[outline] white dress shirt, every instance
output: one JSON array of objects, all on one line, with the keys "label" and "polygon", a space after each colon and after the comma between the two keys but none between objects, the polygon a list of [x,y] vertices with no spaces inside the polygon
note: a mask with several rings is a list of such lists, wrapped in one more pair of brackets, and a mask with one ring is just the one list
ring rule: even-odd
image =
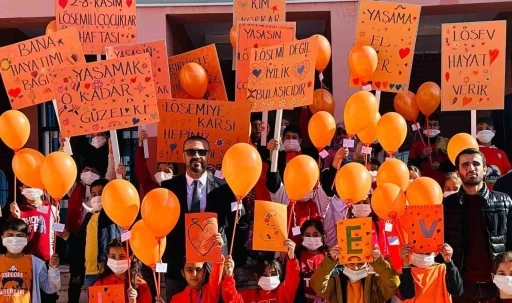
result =
[{"label": "white dress shirt", "polygon": [[[204,212],[204,211],[206,207],[206,194],[207,176],[207,172],[206,172],[197,180],[199,181],[198,186],[200,190],[200,212]],[[187,189],[187,203],[188,209],[190,212],[192,201],[194,188],[194,184],[193,183],[195,180],[186,173]]]}]

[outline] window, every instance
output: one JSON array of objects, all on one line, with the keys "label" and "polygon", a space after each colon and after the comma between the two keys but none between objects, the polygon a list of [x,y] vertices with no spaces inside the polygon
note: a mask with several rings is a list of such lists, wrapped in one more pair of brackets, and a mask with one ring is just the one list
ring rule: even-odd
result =
[{"label": "window", "polygon": [[59,128],[58,121],[56,117],[53,102],[47,102],[39,105],[39,110],[40,134],[39,141],[40,151],[45,155],[55,151],[58,151],[59,147]]},{"label": "window", "polygon": [[120,130],[120,137],[118,134],[119,145],[121,156],[121,161],[126,169],[126,176],[127,180],[132,181],[133,178],[132,171],[134,168],[134,162],[135,152],[138,146],[138,131],[137,127],[133,127],[126,129]]},{"label": "window", "polygon": [[0,170],[0,205],[2,208],[6,205],[8,197],[9,190],[8,189],[8,184],[6,176],[2,170]]}]

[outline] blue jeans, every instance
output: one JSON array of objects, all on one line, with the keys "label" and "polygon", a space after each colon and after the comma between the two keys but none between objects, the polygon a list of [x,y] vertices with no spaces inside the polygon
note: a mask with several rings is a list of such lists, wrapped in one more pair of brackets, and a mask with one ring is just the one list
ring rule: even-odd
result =
[{"label": "blue jeans", "polygon": [[98,279],[98,275],[85,275],[85,283],[86,287],[90,287],[94,285],[94,284]]}]

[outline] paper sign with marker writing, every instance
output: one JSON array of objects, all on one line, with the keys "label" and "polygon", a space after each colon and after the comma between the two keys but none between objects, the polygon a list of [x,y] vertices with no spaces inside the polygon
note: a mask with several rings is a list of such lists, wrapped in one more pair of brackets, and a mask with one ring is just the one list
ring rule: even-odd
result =
[{"label": "paper sign with marker writing", "polygon": [[264,251],[277,251],[286,252],[287,248],[284,244],[285,240],[288,239],[287,220],[287,206],[279,203],[266,201],[256,200],[255,205],[253,237],[253,250]]},{"label": "paper sign with marker writing", "polygon": [[426,205],[422,206],[418,205],[409,205],[406,210],[408,242],[412,245],[413,252],[418,253],[431,253],[437,251],[439,245],[444,244],[444,225],[443,204],[439,205]]},{"label": "paper sign with marker writing", "polygon": [[137,42],[136,37],[136,0],[55,0],[56,25],[58,30],[64,29],[70,27],[76,27],[78,31],[85,54],[104,54],[106,46],[121,44],[133,43]]},{"label": "paper sign with marker writing", "polygon": [[221,247],[213,241],[218,231],[217,215],[214,213],[187,213],[185,216],[185,227],[186,249],[186,259],[187,263],[200,262],[221,262]]},{"label": "paper sign with marker writing", "polygon": [[240,142],[248,142],[249,138],[250,116],[251,103],[240,103],[221,101],[214,101],[179,99],[158,99],[160,119],[157,132],[157,157],[158,161],[169,162],[183,162],[184,143],[187,138],[193,135],[200,135],[209,141],[210,156],[209,164],[220,164],[226,151],[233,145]]},{"label": "paper sign with marker writing", "polygon": [[420,16],[421,6],[397,3],[370,1],[360,1],[357,26],[355,34],[355,45],[365,45],[373,47],[377,53],[378,57],[378,63],[377,68],[370,80],[371,84],[363,83],[365,79],[360,79],[358,75],[351,73],[349,80],[349,86],[358,87],[369,85],[375,90],[391,92],[407,91],[409,86],[410,76],[413,59]]},{"label": "paper sign with marker writing", "polygon": [[364,218],[344,219],[337,221],[337,230],[338,244],[340,251],[339,264],[346,264],[368,262],[372,261],[371,253],[373,248],[372,241],[372,219],[368,217]]},{"label": "paper sign with marker writing", "polygon": [[271,23],[238,22],[237,48],[236,67],[236,77],[235,100],[238,102],[247,100],[247,88],[250,71],[250,61],[251,49],[271,46],[281,43],[290,42],[295,39],[296,23],[293,22]]},{"label": "paper sign with marker writing", "polygon": [[167,58],[170,72],[172,96],[175,98],[192,99],[190,95],[186,93],[184,89],[180,87],[179,78],[179,74],[183,66],[188,63],[193,62],[202,66],[205,70],[208,76],[208,84],[207,91],[203,99],[210,100],[217,100],[224,101],[228,100],[227,93],[225,87],[216,47],[214,44],[213,44]]},{"label": "paper sign with marker writing", "polygon": [[124,285],[120,284],[116,285],[111,285],[95,286],[89,287],[89,303],[125,303],[125,292]]},{"label": "paper sign with marker writing", "polygon": [[142,125],[159,122],[158,108],[149,53],[134,56],[55,69],[51,73],[55,73],[54,86],[57,91],[57,98],[58,116],[63,137],[68,137]]},{"label": "paper sign with marker writing", "polygon": [[170,84],[170,79],[169,68],[167,62],[168,61],[166,44],[165,40],[159,40],[157,41],[127,45],[119,45],[106,48],[107,58],[112,59],[126,57],[146,53],[150,55],[151,59],[154,83],[157,90],[156,94],[158,99],[167,99],[172,98]]},{"label": "paper sign with marker writing", "polygon": [[487,22],[442,24],[442,55],[441,86],[442,90],[441,107],[443,111],[478,110],[492,110],[504,108],[505,79],[506,51],[506,21],[491,21]]},{"label": "paper sign with marker writing", "polygon": [[313,96],[316,58],[317,52],[317,39],[315,37],[281,44],[269,47],[252,49],[249,71],[249,77],[247,95],[247,101],[254,102],[252,111],[257,112],[280,109],[288,109],[312,104],[313,100]]},{"label": "paper sign with marker writing", "polygon": [[63,66],[68,66],[85,63],[85,59],[76,29],[71,28],[66,30],[54,32],[49,34],[0,48],[0,71],[7,95],[13,109],[19,109],[45,102],[50,100],[55,99],[56,95],[50,74],[52,68]]}]

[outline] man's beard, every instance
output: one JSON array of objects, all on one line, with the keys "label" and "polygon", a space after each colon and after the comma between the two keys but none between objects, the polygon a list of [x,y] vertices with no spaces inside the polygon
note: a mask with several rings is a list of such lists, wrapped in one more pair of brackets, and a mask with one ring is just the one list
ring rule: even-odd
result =
[{"label": "man's beard", "polygon": [[477,176],[473,176],[475,177],[465,177],[461,178],[462,183],[467,186],[476,186],[480,184],[483,181],[484,177],[482,176],[483,177]]},{"label": "man's beard", "polygon": [[[199,160],[195,159],[192,159],[189,163],[189,167],[192,172],[198,173],[202,173],[205,171],[205,167],[204,163]],[[200,165],[196,165],[196,163],[198,164]]]}]

